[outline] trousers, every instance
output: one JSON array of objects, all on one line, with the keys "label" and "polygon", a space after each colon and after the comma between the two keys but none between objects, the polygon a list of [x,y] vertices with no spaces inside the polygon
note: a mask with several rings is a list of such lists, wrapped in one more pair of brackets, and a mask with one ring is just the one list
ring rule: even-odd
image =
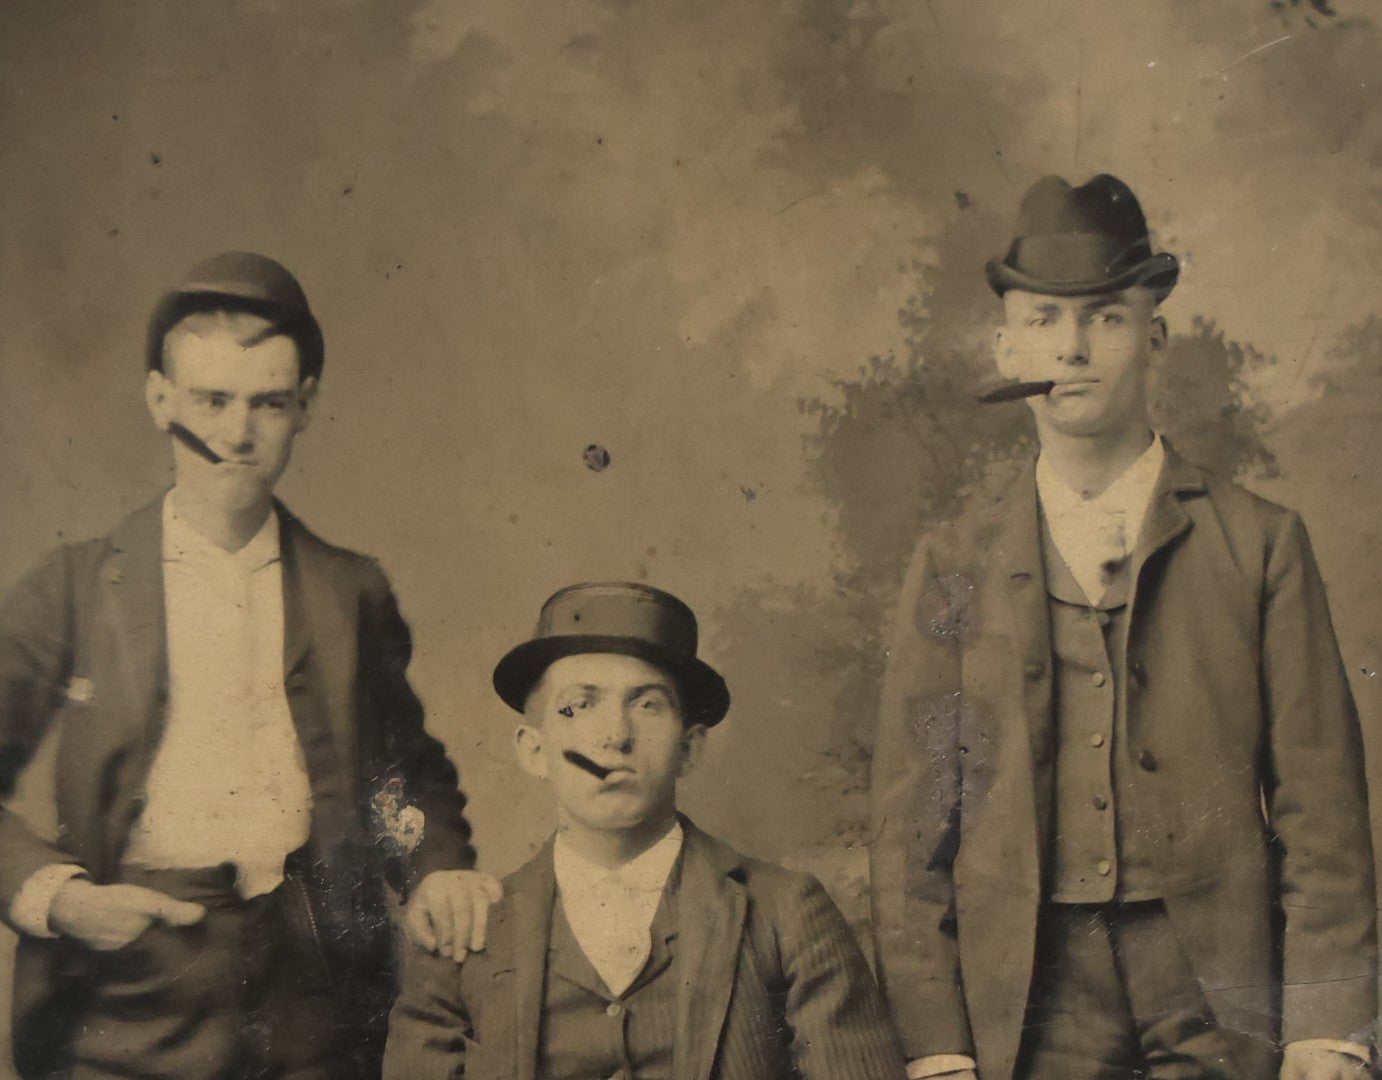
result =
[{"label": "trousers", "polygon": [[234,867],[226,866],[203,870],[151,870],[126,867],[122,880],[205,905],[206,917],[188,928],[154,923],[125,948],[109,952],[92,951],[89,991],[73,1041],[70,1080],[103,1080],[115,1077],[155,1080],[349,1080],[362,1075],[352,1053],[352,1030],[336,1000],[310,934],[304,934],[289,882],[269,894],[245,900],[234,891]]},{"label": "trousers", "polygon": [[1216,1021],[1161,901],[1128,903],[1043,905],[1039,914],[1037,960],[1016,1073],[1018,1080],[1275,1080],[1279,1060],[1273,1048],[1261,1046],[1258,1039],[1221,1027]]}]

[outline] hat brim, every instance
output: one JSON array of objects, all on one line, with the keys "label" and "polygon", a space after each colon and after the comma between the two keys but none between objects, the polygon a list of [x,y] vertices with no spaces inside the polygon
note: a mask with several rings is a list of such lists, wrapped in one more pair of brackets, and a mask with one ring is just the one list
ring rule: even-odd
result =
[{"label": "hat brim", "polygon": [[675,678],[680,689],[685,723],[710,727],[721,721],[729,709],[730,695],[722,675],[700,659],[682,660],[663,648],[641,639],[600,635],[561,635],[535,639],[518,645],[500,660],[493,673],[493,685],[500,698],[515,711],[523,712],[529,695],[549,666],[562,657],[593,653],[609,653],[632,656],[660,667]]},{"label": "hat brim", "polygon": [[1054,281],[1039,279],[1026,274],[1003,261],[994,259],[986,264],[986,276],[991,289],[1000,296],[1010,290],[1017,289],[1042,295],[1061,296],[1097,295],[1141,285],[1152,290],[1158,303],[1168,296],[1177,282],[1179,273],[1179,261],[1175,255],[1163,252],[1155,255],[1113,277],[1081,281]]}]

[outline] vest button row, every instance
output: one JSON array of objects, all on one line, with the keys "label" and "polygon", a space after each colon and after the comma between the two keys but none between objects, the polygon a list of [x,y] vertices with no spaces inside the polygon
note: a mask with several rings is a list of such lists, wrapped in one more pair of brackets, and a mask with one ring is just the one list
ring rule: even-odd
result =
[{"label": "vest button row", "polygon": [[1105,737],[1103,733],[1096,732],[1090,736],[1090,745],[1095,748],[1099,748],[1103,746],[1105,742]]},{"label": "vest button row", "polygon": [[1107,799],[1099,795],[1095,795],[1092,799],[1092,804],[1095,809],[1099,811],[1105,811],[1109,805]]},{"label": "vest button row", "polygon": [[1105,673],[1096,671],[1091,676],[1090,680],[1093,686],[1097,688],[1104,686],[1107,680]]},{"label": "vest button row", "polygon": [[1097,873],[1101,876],[1106,877],[1110,875],[1112,869],[1112,865],[1110,861],[1106,859],[1102,859],[1097,862],[1096,867]]},{"label": "vest button row", "polygon": [[1156,771],[1158,764],[1157,760],[1153,753],[1149,750],[1144,749],[1139,755],[1138,759],[1138,763],[1141,768],[1148,772],[1152,772]]},{"label": "vest button row", "polygon": [[623,1011],[621,1005],[617,1002],[610,1002],[605,1011],[607,1016],[612,1018],[619,1017]]}]

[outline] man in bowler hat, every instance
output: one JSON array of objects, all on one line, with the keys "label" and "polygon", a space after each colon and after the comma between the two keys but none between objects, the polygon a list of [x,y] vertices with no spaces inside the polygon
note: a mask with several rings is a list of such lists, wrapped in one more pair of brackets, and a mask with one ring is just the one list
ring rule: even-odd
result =
[{"label": "man in bowler hat", "polygon": [[1036,461],[922,539],[905,580],[889,655],[874,768],[873,902],[881,976],[913,1075],[1035,1080],[1098,1078],[1339,1080],[1367,1075],[1377,1006],[1373,862],[1359,725],[1309,542],[1298,516],[1184,460],[1149,424],[1148,374],[1168,345],[1158,306],[1178,280],[1177,258],[1153,251],[1138,200],[1120,180],[1104,174],[1079,187],[1046,176],[1025,195],[1012,248],[987,271],[1005,312],[995,340],[998,366],[1011,383],[997,397],[1026,396],[1041,445]]},{"label": "man in bowler hat", "polygon": [[403,923],[413,940],[459,960],[478,939],[498,883],[476,871],[455,770],[423,725],[423,709],[406,681],[411,641],[385,576],[373,560],[322,542],[272,496],[297,437],[306,427],[324,363],[323,336],[299,283],[282,265],[259,254],[229,252],[203,262],[161,299],[148,326],[146,400],[155,424],[170,435],[176,484],[104,538],[61,546],[0,603],[0,796],[8,796],[46,732],[57,725],[57,839],[42,838],[11,812],[0,812],[0,916],[21,935],[15,966],[13,1051],[23,1077],[284,1078],[332,1080],[378,1076],[384,1020],[393,997],[392,933],[384,881],[408,898]]},{"label": "man in bowler hat", "polygon": [[676,783],[697,759],[707,729],[721,722],[730,698],[722,677],[697,656],[697,625],[692,611],[675,597],[644,585],[580,584],[561,590],[543,605],[535,637],[511,650],[494,670],[494,686],[505,703],[523,714],[515,734],[522,769],[547,783],[557,804],[557,833],[532,860],[504,881],[505,897],[492,909],[486,950],[457,966],[414,950],[390,1024],[384,1075],[391,1080],[453,1079],[572,1080],[670,1077],[679,1080],[865,1080],[902,1078],[903,1062],[873,978],[841,915],[815,879],[748,858],[701,831],[676,810]]}]

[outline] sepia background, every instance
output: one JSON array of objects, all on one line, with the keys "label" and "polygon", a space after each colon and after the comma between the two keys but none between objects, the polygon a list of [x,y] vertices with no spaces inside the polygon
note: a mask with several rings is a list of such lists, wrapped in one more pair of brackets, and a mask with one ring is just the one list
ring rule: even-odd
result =
[{"label": "sepia background", "polygon": [[[726,674],[736,703],[683,794],[696,819],[747,851],[816,869],[856,919],[860,914],[868,753],[884,623],[904,557],[921,522],[953,515],[966,490],[1030,439],[1022,406],[975,407],[998,305],[983,285],[982,262],[1005,249],[1017,200],[1038,174],[1116,172],[1139,193],[1160,246],[1182,255],[1182,282],[1165,307],[1175,342],[1158,382],[1158,422],[1188,454],[1303,512],[1313,534],[1367,732],[1370,775],[1381,780],[1379,511],[1382,507],[1382,23],[1367,0],[1174,0],[1145,4],[977,0],[195,0],[177,3],[2,0],[0,21],[0,586],[8,586],[54,542],[98,534],[169,482],[168,452],[144,413],[140,390],[143,323],[158,292],[205,254],[231,247],[264,250],[299,273],[327,334],[325,389],[283,491],[292,508],[329,540],[379,556],[416,634],[415,681],[470,793],[483,867],[512,870],[551,827],[545,793],[512,765],[512,717],[488,687],[494,661],[530,631],[543,598],[572,580],[632,577],[676,591],[702,615],[704,654]],[[38,822],[49,814],[41,759],[18,798]],[[608,449],[610,466],[595,472],[582,454],[591,443]]]}]

